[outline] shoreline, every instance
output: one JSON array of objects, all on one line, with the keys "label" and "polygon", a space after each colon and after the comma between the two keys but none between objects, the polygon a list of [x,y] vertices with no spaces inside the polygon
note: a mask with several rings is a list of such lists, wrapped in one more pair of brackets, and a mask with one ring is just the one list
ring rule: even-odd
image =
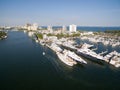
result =
[{"label": "shoreline", "polygon": [[7,32],[1,31],[0,32],[0,40],[6,39],[7,37]]},{"label": "shoreline", "polygon": [[[91,54],[88,54],[90,59],[94,59],[92,58],[97,59],[94,61],[97,61],[99,63],[104,62],[108,62],[109,61],[109,65],[110,64],[116,67],[120,67],[120,61],[119,60],[115,61],[116,59],[111,58],[114,56],[112,56],[111,54],[110,59],[111,57],[110,62],[108,57],[108,59],[105,59],[105,55],[104,57],[98,54],[91,50],[90,53]],[[76,53],[78,52],[78,48],[74,48],[76,47],[72,44],[75,43],[70,41],[73,40],[73,37],[68,37],[70,38],[64,38],[63,40],[61,39],[56,39],[51,42],[51,43],[55,43],[60,45],[63,46],[64,50],[67,46],[68,49],[74,51]],[[44,44],[44,45],[48,47],[54,51],[58,54],[56,50],[53,48],[55,47],[51,48],[50,44],[49,46],[47,42],[46,44]],[[40,39],[38,37],[38,42],[41,42],[41,41],[42,40],[42,42],[45,42],[47,41],[43,39]],[[84,52],[80,52],[84,55],[82,55],[85,59],[87,57],[87,53],[86,56]],[[117,59],[118,58],[119,59],[119,53],[115,55]],[[118,40],[119,43],[113,46],[117,46],[120,45],[120,41]],[[96,56],[92,56],[92,53],[98,55]],[[114,39],[113,42],[111,45],[114,43]],[[64,42],[65,43],[67,44],[65,46]],[[110,41],[112,40],[108,41],[108,42],[112,42]],[[40,43],[41,44],[43,45],[43,43]],[[101,38],[100,35],[99,38]],[[90,50],[89,48],[88,52]],[[109,53],[106,55],[107,56]],[[47,38],[49,38],[48,36]],[[77,36],[76,38],[78,38]],[[80,36],[79,38],[81,38]],[[104,40],[103,42],[105,42]],[[64,43],[62,43],[63,41]],[[68,42],[69,41],[71,42]],[[62,44],[59,44],[60,43]],[[76,51],[77,49],[77,52]]]}]

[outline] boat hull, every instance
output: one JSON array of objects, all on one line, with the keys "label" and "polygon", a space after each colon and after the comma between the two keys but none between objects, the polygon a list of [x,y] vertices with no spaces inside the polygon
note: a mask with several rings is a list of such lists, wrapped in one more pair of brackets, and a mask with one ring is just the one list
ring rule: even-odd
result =
[{"label": "boat hull", "polygon": [[96,58],[98,57],[94,57],[90,55],[77,51],[77,54],[86,58],[96,63],[103,65],[104,63],[105,62],[101,59]]}]

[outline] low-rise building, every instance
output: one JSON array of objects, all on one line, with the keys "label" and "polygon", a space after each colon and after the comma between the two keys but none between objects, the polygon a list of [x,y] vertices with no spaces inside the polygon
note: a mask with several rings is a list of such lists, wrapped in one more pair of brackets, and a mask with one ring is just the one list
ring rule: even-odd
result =
[{"label": "low-rise building", "polygon": [[94,35],[94,33],[92,32],[85,32],[81,33],[81,35]]}]

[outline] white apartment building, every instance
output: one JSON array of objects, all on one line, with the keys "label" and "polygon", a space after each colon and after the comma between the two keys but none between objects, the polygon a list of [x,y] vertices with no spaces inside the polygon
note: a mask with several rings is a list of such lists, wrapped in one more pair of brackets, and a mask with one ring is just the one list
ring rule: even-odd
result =
[{"label": "white apartment building", "polygon": [[69,32],[76,32],[77,26],[73,24],[71,25],[69,25]]},{"label": "white apartment building", "polygon": [[35,22],[32,26],[32,30],[38,30],[38,24],[36,23]]},{"label": "white apartment building", "polygon": [[67,29],[66,26],[62,26],[62,33],[65,33]]},{"label": "white apartment building", "polygon": [[50,33],[53,33],[52,26],[48,26],[47,28]]},{"label": "white apartment building", "polygon": [[25,29],[30,30],[38,30],[38,24],[36,23],[32,24],[34,25],[28,24],[27,23],[24,27]]}]

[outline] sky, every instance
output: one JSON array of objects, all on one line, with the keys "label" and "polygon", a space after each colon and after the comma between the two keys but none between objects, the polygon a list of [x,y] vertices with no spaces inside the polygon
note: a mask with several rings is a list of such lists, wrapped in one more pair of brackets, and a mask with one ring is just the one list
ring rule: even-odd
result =
[{"label": "sky", "polygon": [[75,24],[81,26],[120,26],[120,0],[0,0],[0,26],[4,25],[7,26],[23,25],[27,23],[37,23],[42,26],[51,25],[66,25]]}]

